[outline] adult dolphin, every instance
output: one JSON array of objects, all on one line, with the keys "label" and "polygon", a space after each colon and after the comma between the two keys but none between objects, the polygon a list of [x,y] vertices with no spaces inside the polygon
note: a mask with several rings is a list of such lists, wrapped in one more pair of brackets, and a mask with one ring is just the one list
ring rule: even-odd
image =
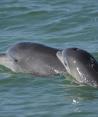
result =
[{"label": "adult dolphin", "polygon": [[42,44],[29,42],[20,42],[18,43],[17,43],[11,46],[5,53],[1,53],[0,56],[0,64],[8,68],[14,72],[28,73],[32,73],[33,75],[40,76],[46,76],[60,74],[65,72],[65,68],[64,67],[57,57],[56,54],[58,50],[59,52],[59,49],[54,48],[46,46]]},{"label": "adult dolphin", "polygon": [[98,87],[98,63],[92,55],[86,51],[78,48],[67,48],[67,49],[60,51],[57,52],[57,55],[58,57],[65,67],[68,73],[72,76],[73,76],[76,81],[78,81],[78,83],[82,84],[86,84],[96,87]]}]

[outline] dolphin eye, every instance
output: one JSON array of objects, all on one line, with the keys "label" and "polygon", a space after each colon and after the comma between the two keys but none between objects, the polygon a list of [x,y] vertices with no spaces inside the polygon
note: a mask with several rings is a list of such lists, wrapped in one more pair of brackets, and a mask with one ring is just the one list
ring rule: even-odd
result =
[{"label": "dolphin eye", "polygon": [[94,59],[94,58],[91,57],[90,60],[91,61],[91,65],[90,66],[94,69],[96,70],[97,69],[96,66],[97,68],[97,63]]},{"label": "dolphin eye", "polygon": [[68,63],[64,62],[65,66],[67,66],[67,64]]},{"label": "dolphin eye", "polygon": [[13,60],[16,62],[18,62],[18,60],[16,59]]}]

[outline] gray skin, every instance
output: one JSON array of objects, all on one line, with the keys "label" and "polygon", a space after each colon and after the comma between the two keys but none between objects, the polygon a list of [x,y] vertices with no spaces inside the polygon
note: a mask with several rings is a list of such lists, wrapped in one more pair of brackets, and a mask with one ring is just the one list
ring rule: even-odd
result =
[{"label": "gray skin", "polygon": [[49,47],[46,46],[41,44],[29,42],[19,42],[21,43],[17,43],[12,46],[8,49],[6,53],[1,53],[0,56],[0,65],[2,65],[8,68],[14,72],[19,73],[17,72],[24,73],[31,73],[36,76],[46,76],[60,74],[65,72],[65,68],[64,67],[57,57],[56,55],[57,51],[59,51],[58,49]]},{"label": "gray skin", "polygon": [[66,69],[69,74],[80,84],[84,84],[89,85],[94,87],[98,87],[98,64],[94,57],[89,53],[87,51],[77,48],[68,48],[62,51],[58,51],[57,53],[57,56],[61,62],[62,62]]}]

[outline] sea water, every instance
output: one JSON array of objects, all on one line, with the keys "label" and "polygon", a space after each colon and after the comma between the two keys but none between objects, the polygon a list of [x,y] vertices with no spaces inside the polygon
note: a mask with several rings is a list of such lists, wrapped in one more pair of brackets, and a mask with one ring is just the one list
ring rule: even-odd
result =
[{"label": "sea water", "polygon": [[[6,51],[8,47],[17,42],[22,41],[29,41],[41,43],[49,46],[58,48],[77,47],[84,49],[91,53],[98,59],[98,0],[0,0],[0,52]],[[30,74],[16,74],[5,68],[0,65],[0,117],[98,117],[98,89],[87,86],[81,86],[72,82],[68,80],[69,76],[68,75],[64,76],[62,75],[58,76],[44,77],[35,77]]]}]

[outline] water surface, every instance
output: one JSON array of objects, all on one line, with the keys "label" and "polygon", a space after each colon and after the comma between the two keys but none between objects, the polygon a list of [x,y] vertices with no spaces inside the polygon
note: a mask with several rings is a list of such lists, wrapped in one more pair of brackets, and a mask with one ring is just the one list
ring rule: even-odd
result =
[{"label": "water surface", "polygon": [[[71,47],[79,47],[85,49],[93,54],[98,58],[98,0],[1,0],[0,3],[0,52],[5,51],[11,45],[19,41],[29,41],[41,43],[45,44],[52,47],[62,48]],[[0,117],[98,117],[98,89],[90,87],[84,86],[80,86],[68,80],[69,76],[61,76],[47,77],[43,78],[35,77],[29,74],[15,74],[4,68],[0,66]]]}]

